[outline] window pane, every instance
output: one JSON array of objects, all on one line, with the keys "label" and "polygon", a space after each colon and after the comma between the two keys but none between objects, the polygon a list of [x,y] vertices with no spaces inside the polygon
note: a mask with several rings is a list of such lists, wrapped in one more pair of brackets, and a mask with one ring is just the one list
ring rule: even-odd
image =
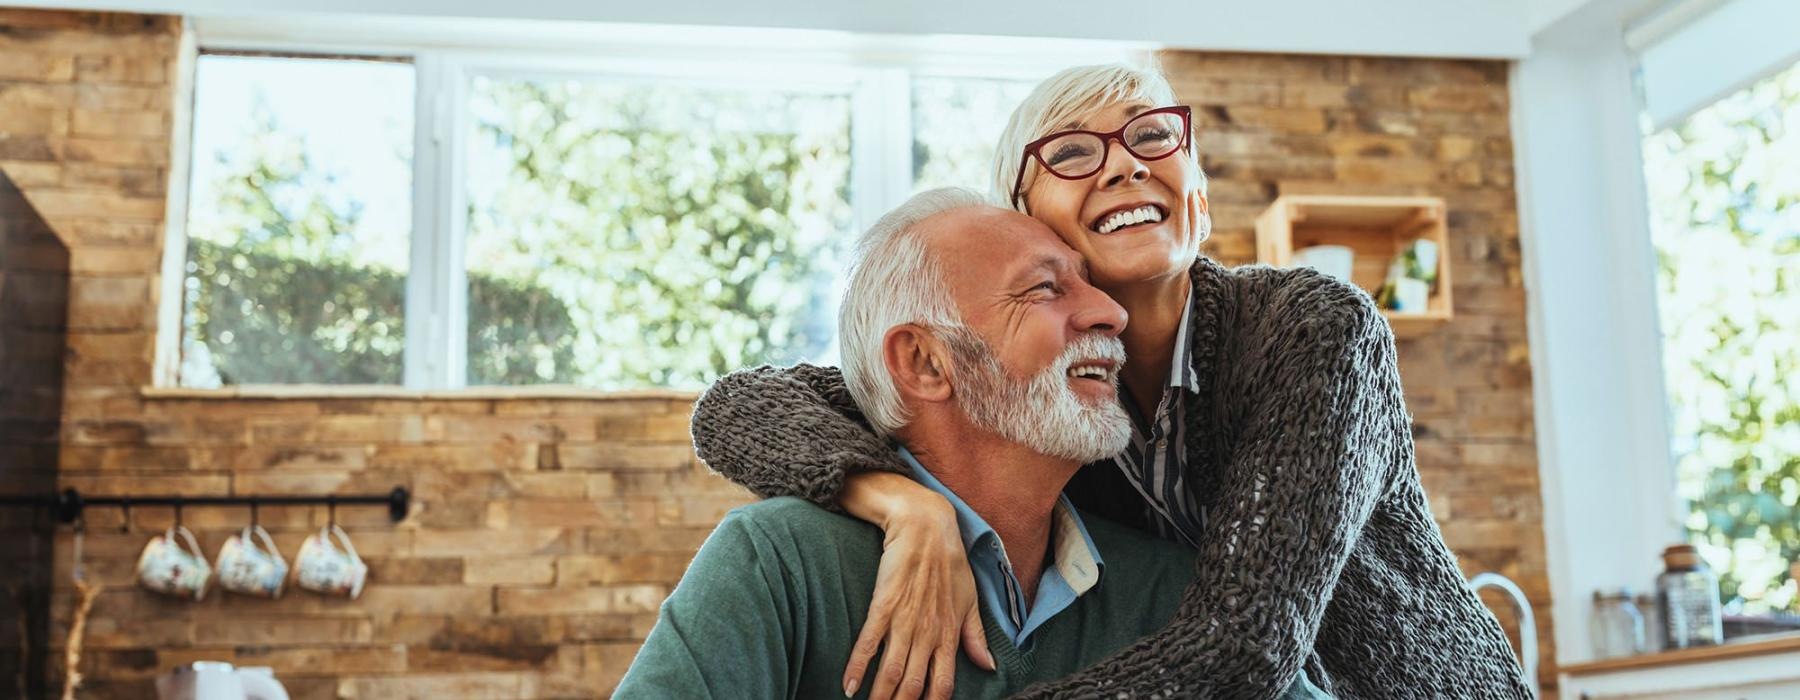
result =
[{"label": "window pane", "polygon": [[985,193],[991,190],[992,159],[996,142],[1012,112],[1034,86],[1034,82],[965,78],[921,78],[914,81],[912,90],[915,188],[922,189],[944,186],[963,186]]},{"label": "window pane", "polygon": [[1800,167],[1800,65],[1705,108],[1676,127],[1648,136],[1644,148],[1654,242],[1658,255],[1659,308],[1680,495],[1691,505],[1686,522],[1691,539],[1719,572],[1728,612],[1800,611],[1792,564],[1800,561],[1800,380],[1800,284]]},{"label": "window pane", "polygon": [[184,307],[182,385],[193,386],[246,383],[398,383],[402,380],[403,304],[410,236],[414,74],[412,65],[388,62],[205,55],[198,60]]},{"label": "window pane", "polygon": [[849,95],[746,88],[611,83],[599,80],[482,78],[472,84],[467,265],[469,278],[468,383],[475,384],[565,383],[604,388],[659,387],[699,388],[723,373],[745,366],[820,358],[835,335],[835,282],[841,250],[849,232]]}]

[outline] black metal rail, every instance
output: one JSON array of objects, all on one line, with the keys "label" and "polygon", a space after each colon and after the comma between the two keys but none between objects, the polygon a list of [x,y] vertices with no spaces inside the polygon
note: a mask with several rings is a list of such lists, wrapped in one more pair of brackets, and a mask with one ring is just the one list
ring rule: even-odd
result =
[{"label": "black metal rail", "polygon": [[191,506],[246,506],[254,509],[263,506],[304,505],[324,505],[334,508],[339,505],[387,505],[391,519],[396,522],[403,519],[408,511],[411,497],[407,488],[397,486],[388,493],[381,495],[315,495],[186,496],[178,495],[125,496],[85,496],[72,487],[55,496],[33,497],[0,497],[0,506],[28,506],[49,508],[62,523],[73,523],[80,519],[84,509],[92,507],[117,507],[127,510],[142,506],[162,506],[180,509]]}]

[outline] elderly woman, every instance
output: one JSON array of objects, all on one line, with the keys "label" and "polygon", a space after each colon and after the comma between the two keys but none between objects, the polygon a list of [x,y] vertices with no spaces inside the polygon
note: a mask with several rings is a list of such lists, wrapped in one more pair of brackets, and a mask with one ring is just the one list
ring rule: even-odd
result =
[{"label": "elderly woman", "polygon": [[[1468,589],[1431,515],[1417,472],[1390,327],[1366,293],[1313,272],[1253,266],[1229,270],[1198,254],[1210,227],[1203,175],[1194,154],[1191,116],[1159,73],[1122,66],[1093,66],[1065,70],[1040,84],[1011,117],[996,156],[993,184],[1001,201],[1042,221],[1087,260],[1092,282],[1128,310],[1120,400],[1133,419],[1133,439],[1125,454],[1084,468],[1067,492],[1084,509],[1137,525],[1198,550],[1198,574],[1171,624],[1089,669],[1026,694],[1042,696],[1274,698],[1302,674],[1337,698],[1527,698],[1533,695],[1495,619]],[[916,694],[948,695],[944,674],[929,671],[953,660],[959,637],[975,662],[991,665],[954,516],[942,497],[910,481],[891,447],[868,430],[835,369],[804,366],[745,370],[721,379],[698,402],[693,424],[697,450],[715,470],[763,495],[796,495],[882,526],[888,539],[872,611],[846,673],[846,688],[858,687],[879,644],[887,649],[871,692]]]}]

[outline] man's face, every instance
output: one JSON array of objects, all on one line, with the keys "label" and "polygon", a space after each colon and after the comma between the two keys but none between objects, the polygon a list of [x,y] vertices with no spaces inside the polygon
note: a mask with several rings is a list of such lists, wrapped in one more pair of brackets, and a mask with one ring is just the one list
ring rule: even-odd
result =
[{"label": "man's face", "polygon": [[1117,336],[1127,321],[1123,308],[1088,283],[1083,260],[1042,223],[1018,213],[996,208],[973,208],[945,213],[927,232],[925,241],[944,276],[944,282],[967,330],[951,331],[944,340],[953,354],[954,389],[959,403],[974,423],[1048,455],[1084,462],[1115,455],[1129,438],[1129,422],[1117,402],[1116,377],[1125,357]]}]

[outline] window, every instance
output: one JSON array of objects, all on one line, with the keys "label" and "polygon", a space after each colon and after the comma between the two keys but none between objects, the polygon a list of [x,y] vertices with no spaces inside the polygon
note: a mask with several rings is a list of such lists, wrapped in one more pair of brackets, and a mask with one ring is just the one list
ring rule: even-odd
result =
[{"label": "window", "polygon": [[835,362],[836,309],[848,244],[861,227],[917,189],[953,184],[987,190],[993,145],[1012,110],[1045,71],[1025,70],[1012,58],[1000,77],[970,73],[967,61],[954,61],[956,77],[891,66],[798,63],[758,54],[780,69],[717,58],[672,61],[422,50],[402,59],[206,52],[198,61],[180,381],[183,386],[285,383],[406,385],[411,388],[551,384],[607,389],[700,388],[727,371],[763,363]]},{"label": "window", "polygon": [[846,92],[808,92],[778,88],[477,77],[470,99],[468,260],[468,383],[473,384],[561,383],[608,388],[651,386],[696,388],[737,367],[820,358],[836,332],[832,285],[845,242],[850,239],[850,95]]},{"label": "window", "polygon": [[1800,132],[1800,68],[1799,64],[1700,110],[1680,124],[1648,136],[1644,144],[1653,237],[1658,259],[1658,292],[1679,495],[1690,506],[1685,522],[1690,538],[1719,573],[1728,614],[1799,612],[1800,542],[1800,380],[1800,257]]},{"label": "window", "polygon": [[914,145],[913,170],[915,186],[920,189],[944,186],[963,186],[985,191],[991,187],[993,150],[1010,114],[1036,84],[1029,81],[965,78],[921,78],[913,81],[911,99],[914,121]]},{"label": "window", "polygon": [[394,384],[401,381],[405,326],[402,312],[411,228],[410,185],[413,136],[413,67],[407,63],[204,54],[197,65],[183,326],[181,381],[186,386],[255,383]]}]

